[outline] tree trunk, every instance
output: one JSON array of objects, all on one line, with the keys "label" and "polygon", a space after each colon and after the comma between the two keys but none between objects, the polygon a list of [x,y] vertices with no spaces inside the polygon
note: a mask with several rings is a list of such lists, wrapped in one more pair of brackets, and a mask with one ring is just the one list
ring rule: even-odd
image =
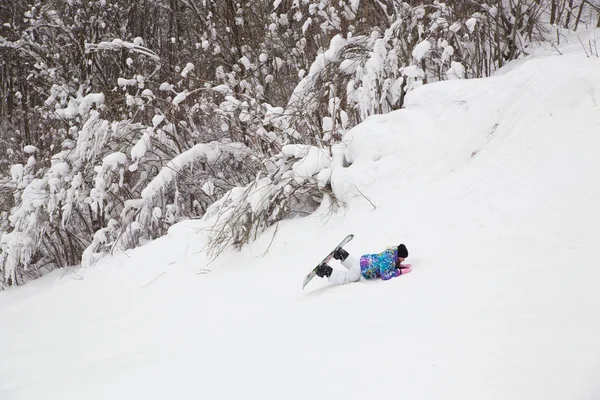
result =
[{"label": "tree trunk", "polygon": [[569,7],[566,18],[565,25],[566,28],[569,29],[570,21],[572,13],[573,4],[573,0],[569,0]]},{"label": "tree trunk", "polygon": [[[575,31],[577,30],[584,6],[586,2],[587,1],[582,1],[580,5],[578,13],[576,19],[576,21],[574,29]],[[600,20],[599,21],[600,23]]]}]

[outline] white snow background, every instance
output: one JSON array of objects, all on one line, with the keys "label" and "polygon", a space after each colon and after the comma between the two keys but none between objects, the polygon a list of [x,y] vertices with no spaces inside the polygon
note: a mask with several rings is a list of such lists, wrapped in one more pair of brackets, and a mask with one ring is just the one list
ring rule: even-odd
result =
[{"label": "white snow background", "polygon": [[[203,221],[182,222],[172,228],[167,236],[143,247],[101,260],[94,268],[59,270],[24,287],[0,292],[0,400],[133,399],[510,399],[543,400],[600,399],[600,58],[587,57],[578,39],[559,49],[538,49],[533,56],[509,65],[491,78],[432,83],[408,94],[406,109],[368,119],[345,136],[342,148],[351,166],[334,168],[330,180],[347,207],[330,216],[325,206],[313,215],[280,223],[273,240],[274,227],[240,252],[227,251],[209,266],[204,252]],[[379,251],[402,242],[408,246],[413,273],[387,281],[366,281],[335,287],[316,277],[303,292],[301,282],[312,267],[349,232],[357,236],[346,248],[354,255]],[[583,34],[582,44],[596,39],[597,32]]]}]

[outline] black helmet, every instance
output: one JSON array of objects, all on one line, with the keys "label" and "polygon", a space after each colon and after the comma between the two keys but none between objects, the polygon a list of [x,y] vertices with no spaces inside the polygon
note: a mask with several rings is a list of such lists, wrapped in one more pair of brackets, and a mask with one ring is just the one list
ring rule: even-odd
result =
[{"label": "black helmet", "polygon": [[397,249],[398,254],[398,258],[399,257],[405,258],[408,257],[408,251],[405,245],[404,244],[400,244]]}]

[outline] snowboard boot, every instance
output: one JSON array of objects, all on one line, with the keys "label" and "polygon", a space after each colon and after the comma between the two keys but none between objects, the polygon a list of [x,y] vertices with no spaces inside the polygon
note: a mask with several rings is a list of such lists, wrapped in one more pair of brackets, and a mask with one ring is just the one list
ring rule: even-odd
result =
[{"label": "snowboard boot", "polygon": [[341,262],[345,260],[349,255],[349,253],[342,248],[339,248],[333,252],[333,258],[340,261]]},{"label": "snowboard boot", "polygon": [[316,275],[322,278],[325,277],[330,277],[333,271],[332,267],[329,266],[325,263],[323,263],[318,266],[316,270]]},{"label": "snowboard boot", "polygon": [[399,268],[402,269],[411,268],[412,265],[410,264],[400,264]]}]

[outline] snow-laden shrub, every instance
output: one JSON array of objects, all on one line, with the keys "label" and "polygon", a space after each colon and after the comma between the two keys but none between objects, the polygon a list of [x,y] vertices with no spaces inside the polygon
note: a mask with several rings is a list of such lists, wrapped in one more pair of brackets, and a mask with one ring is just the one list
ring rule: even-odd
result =
[{"label": "snow-laden shrub", "polygon": [[242,245],[252,240],[265,229],[283,219],[307,215],[314,211],[324,199],[334,200],[330,182],[331,173],[335,158],[327,151],[318,147],[307,145],[288,145],[283,147],[282,151],[270,161],[264,174],[259,174],[254,181],[243,187],[235,187],[210,206],[204,218],[211,227],[209,231],[209,255],[214,257],[227,247],[232,246],[239,249]]},{"label": "snow-laden shrub", "polygon": [[[146,184],[138,197],[126,201],[119,217],[123,229],[115,244],[123,249],[131,248],[165,234],[169,226],[183,218],[204,214],[204,208],[209,206],[212,202],[230,188],[232,184],[227,180],[233,178],[236,170],[249,165],[252,153],[244,144],[225,141],[221,142],[214,141],[206,144],[201,143],[178,155],[164,165],[158,174]],[[183,189],[191,185],[194,190]]]}]

